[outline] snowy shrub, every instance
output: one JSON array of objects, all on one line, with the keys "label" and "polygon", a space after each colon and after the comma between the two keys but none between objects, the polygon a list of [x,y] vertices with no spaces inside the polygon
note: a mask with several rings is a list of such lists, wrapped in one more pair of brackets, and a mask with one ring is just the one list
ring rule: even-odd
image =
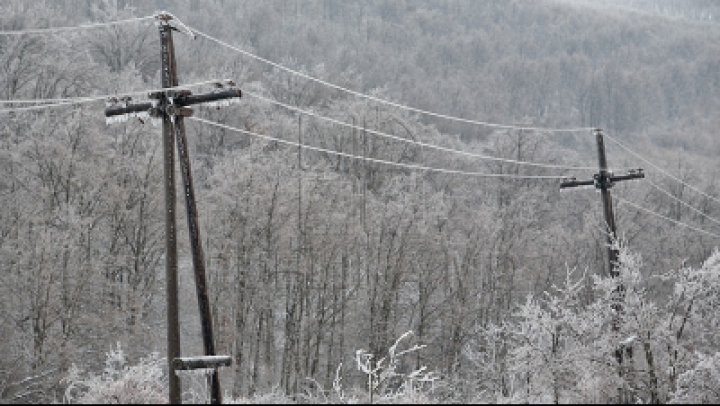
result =
[{"label": "snowy shrub", "polygon": [[641,272],[643,264],[641,256],[617,245],[620,252],[617,278],[594,276],[594,301],[585,305],[580,299],[584,283],[568,270],[565,283],[540,297],[529,296],[512,317],[497,326],[479,328],[477,335],[463,353],[476,367],[475,401],[506,403],[595,403],[618,402],[651,403],[720,402],[720,358],[715,337],[720,322],[716,315],[720,294],[720,254],[717,250],[699,269],[685,268],[658,277],[672,283],[673,293],[661,302],[650,300],[647,284],[648,277]]},{"label": "snowy shrub", "polygon": [[273,392],[261,394],[255,396],[251,398],[239,398],[235,399],[230,397],[223,397],[223,404],[290,404],[297,403],[287,396],[277,391],[273,391]]},{"label": "snowy shrub", "polygon": [[720,403],[720,351],[711,356],[706,356],[698,353],[697,356],[700,360],[693,368],[681,374],[678,378],[677,389],[670,403],[675,403],[716,404]]},{"label": "snowy shrub", "polygon": [[[414,371],[404,374],[397,371],[402,356],[423,349],[425,345],[415,345],[406,350],[398,351],[398,347],[402,340],[412,335],[412,331],[407,331],[388,349],[388,357],[384,357],[375,362],[375,355],[361,349],[356,352],[356,362],[358,369],[367,376],[367,394],[371,403],[424,403],[428,401],[425,395],[420,392],[428,382],[432,386],[439,377],[433,372],[427,372],[427,367],[424,366]],[[391,382],[399,383],[396,390],[391,388]],[[336,385],[336,392],[339,390]]]},{"label": "snowy shrub", "polygon": [[64,381],[68,385],[65,394],[65,403],[94,404],[125,404],[168,403],[168,395],[166,383],[167,379],[163,371],[164,360],[156,352],[145,358],[141,359],[137,365],[128,367],[125,355],[119,343],[116,349],[112,349],[108,352],[104,370],[102,374],[85,373],[73,364]]}]

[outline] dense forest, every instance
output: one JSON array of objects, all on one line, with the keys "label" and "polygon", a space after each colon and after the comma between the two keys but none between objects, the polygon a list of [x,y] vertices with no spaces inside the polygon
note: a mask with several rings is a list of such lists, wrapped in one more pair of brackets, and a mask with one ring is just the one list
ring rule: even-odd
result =
[{"label": "dense forest", "polygon": [[[0,292],[0,350],[0,401],[17,403],[111,401],[137,395],[141,401],[166,401],[163,160],[161,128],[138,118],[107,125],[101,101],[25,110],[22,101],[123,94],[160,88],[160,41],[152,19],[65,31],[16,35],[21,31],[124,20],[155,15],[160,9],[172,13],[180,85],[231,78],[244,93],[239,102],[222,108],[196,106],[194,116],[223,126],[186,119],[218,353],[233,356],[233,366],[219,372],[226,399],[303,401],[578,402],[719,402],[720,351],[717,344],[720,255],[720,202],[717,188],[720,116],[720,4],[707,0],[483,0],[123,0],[0,1]],[[562,176],[590,179],[599,169],[593,128],[604,129],[609,165],[618,173],[642,167],[647,178],[614,186],[619,278],[609,275],[607,228],[599,195],[591,190],[558,188]],[[184,209],[178,208],[183,355],[200,355],[202,348]],[[201,392],[200,378],[184,377],[186,401]],[[623,285],[623,311],[614,313],[618,282]],[[323,150],[301,149],[283,141],[303,143]],[[618,362],[618,343],[624,343],[624,362]],[[233,128],[277,139],[254,137]]]}]

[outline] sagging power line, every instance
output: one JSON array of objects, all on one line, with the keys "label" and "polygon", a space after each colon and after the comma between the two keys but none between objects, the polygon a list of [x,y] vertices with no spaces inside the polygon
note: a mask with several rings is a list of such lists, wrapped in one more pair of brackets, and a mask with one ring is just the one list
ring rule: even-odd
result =
[{"label": "sagging power line", "polygon": [[[359,92],[328,82],[289,68],[251,53],[213,37],[197,29],[189,27],[166,11],[154,15],[100,23],[82,24],[77,26],[41,28],[10,31],[0,31],[0,35],[46,34],[67,31],[90,29],[151,20],[160,21],[160,16],[170,16],[180,27],[182,31],[195,38],[196,33],[211,41],[234,50],[244,55],[260,61],[287,72],[324,85],[364,98],[414,112],[451,120],[497,128],[531,130],[553,132],[573,132],[591,129],[591,127],[563,129],[508,125],[466,119],[413,108]],[[21,107],[0,108],[0,113],[8,113],[39,110],[47,108],[71,106],[83,103],[109,99],[111,95],[83,97],[25,100],[0,100],[0,104],[43,104],[35,106]],[[707,198],[720,204],[720,200],[704,192],[685,182],[633,151],[613,137],[605,135],[612,141],[628,152],[652,166],[666,176],[684,185]],[[446,149],[446,151],[475,157],[483,159],[499,160],[511,163],[550,168],[586,170],[590,167],[576,167],[508,160],[461,151]],[[116,96],[130,96],[163,91],[164,89],[142,91],[117,94]],[[686,202],[671,196],[686,206],[714,222],[718,221],[696,209]],[[211,80],[177,87],[184,88],[217,82],[217,80]],[[314,114],[314,116],[323,119],[342,125],[351,126],[348,124]],[[265,100],[298,111],[302,110],[265,98]],[[368,132],[381,136],[381,133],[370,129],[364,129]],[[420,143],[416,144],[434,148],[431,144]],[[311,112],[303,111],[304,113],[313,115]],[[251,94],[252,96],[263,97]]]},{"label": "sagging power line", "polygon": [[618,140],[610,136],[608,136],[609,139],[627,152],[651,166],[667,177],[686,186],[697,193],[707,198],[716,202],[716,203],[720,203],[720,199],[714,197],[700,190],[686,182],[680,179],[666,170],[665,170],[652,162],[638,153],[634,152]]},{"label": "sagging power line", "polygon": [[566,178],[565,176],[551,175],[522,175],[498,173],[493,173],[473,172],[430,167],[416,164],[407,164],[367,157],[359,156],[351,154],[303,144],[245,130],[219,123],[196,117],[187,117],[191,120],[215,126],[216,127],[244,134],[290,146],[297,147],[338,156],[364,161],[414,170],[420,170],[430,172],[480,177],[493,178],[522,179],[545,180],[553,180],[555,181]]},{"label": "sagging power line", "polygon": [[151,16],[139,17],[122,20],[99,23],[82,24],[78,26],[58,27],[41,28],[10,31],[0,31],[0,35],[14,35],[18,36],[36,34],[51,34],[55,33],[88,29],[99,28],[122,24],[133,23],[148,20],[153,20],[157,18],[156,14]]},{"label": "sagging power line", "polygon": [[298,71],[254,54],[216,38],[193,27],[189,27],[194,33],[211,41],[249,57],[289,73],[334,89],[342,91],[353,95],[380,103],[432,117],[450,120],[467,124],[478,125],[491,128],[505,129],[528,130],[542,132],[552,132],[554,133],[591,131],[593,127],[567,128],[548,128],[528,126],[522,126],[494,123],[476,120],[466,119],[450,115],[437,113],[427,110],[412,107],[380,98],[340,86]]},{"label": "sagging power line", "polygon": [[316,113],[286,104],[245,90],[245,94],[258,99],[284,108],[293,111],[352,129],[364,131],[371,134],[407,143],[440,151],[476,158],[520,165],[524,165],[552,169],[575,170],[592,170],[596,168],[592,167],[572,166],[565,165],[537,163],[497,157],[464,151],[413,140],[389,134],[379,131],[365,128],[321,115]]},{"label": "sagging power line", "polygon": [[703,217],[711,221],[716,224],[720,225],[720,221],[712,217],[698,209],[681,199],[673,195],[673,194],[654,183],[648,180],[645,180],[650,186],[664,194]]},{"label": "sagging power line", "polygon": [[641,206],[628,200],[619,197],[615,197],[620,203],[625,204],[639,211],[641,211],[664,220],[671,222],[675,224],[706,235],[717,238],[720,238],[720,234],[713,233],[690,225],[686,223],[679,221],[663,215],[654,211]]}]

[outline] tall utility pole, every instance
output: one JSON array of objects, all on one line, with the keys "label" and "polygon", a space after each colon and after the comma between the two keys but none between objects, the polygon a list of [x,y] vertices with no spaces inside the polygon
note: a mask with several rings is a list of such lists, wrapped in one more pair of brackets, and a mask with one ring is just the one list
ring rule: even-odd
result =
[{"label": "tall utility pole", "polygon": [[[177,72],[172,35],[173,28],[168,24],[172,17],[168,14],[158,14],[161,45],[161,72],[164,91],[153,93],[148,96],[155,102],[109,107],[105,111],[106,117],[116,116],[147,111],[151,116],[163,119],[163,145],[166,223],[166,262],[167,338],[168,346],[167,350],[169,379],[169,401],[172,405],[181,403],[181,391],[179,378],[175,373],[176,369],[214,368],[210,380],[211,404],[221,404],[221,393],[217,370],[217,366],[228,366],[229,357],[216,357],[210,306],[208,296],[204,257],[199,230],[198,216],[183,117],[192,115],[193,111],[188,106],[200,103],[212,102],[241,96],[241,91],[232,87],[226,90],[207,94],[193,96],[189,90],[169,90],[178,86]],[[178,270],[176,228],[176,206],[174,168],[174,145],[177,141],[180,169],[183,182],[190,242],[205,356],[188,359],[180,359],[180,336],[178,308]]]},{"label": "tall utility pole", "polygon": [[[620,276],[617,267],[619,252],[616,246],[617,232],[610,190],[616,182],[645,178],[642,169],[632,170],[625,175],[615,175],[608,169],[603,136],[601,129],[594,129],[598,153],[599,173],[595,174],[591,180],[578,181],[574,178],[565,179],[560,185],[560,189],[584,186],[593,186],[600,190],[605,222],[607,226],[607,244],[609,268],[609,275],[613,278]],[[615,288],[611,306],[615,316],[613,320],[612,329],[617,332],[620,327],[620,319],[623,309],[622,302],[625,289],[621,281],[620,284]],[[619,348],[614,352],[619,365],[623,363],[624,344],[620,344]],[[622,398],[622,390],[619,398]]]},{"label": "tall utility pole", "polygon": [[599,173],[594,175],[592,180],[577,181],[574,177],[565,179],[560,185],[560,189],[584,186],[593,186],[600,190],[605,222],[607,227],[607,240],[609,267],[609,273],[611,277],[618,277],[620,272],[616,270],[619,253],[614,244],[617,237],[617,232],[610,190],[616,182],[635,179],[640,179],[645,177],[642,169],[632,170],[625,175],[615,175],[608,169],[603,137],[601,129],[594,129],[598,151]]},{"label": "tall utility pole", "polygon": [[[180,378],[175,372],[172,366],[173,360],[181,355],[178,300],[178,266],[176,232],[176,216],[175,212],[176,204],[174,168],[174,143],[172,121],[169,114],[163,114],[163,141],[165,205],[166,259],[166,290],[167,320],[167,356],[169,380],[169,404],[182,404]],[[159,26],[161,45],[161,78],[163,88],[170,88],[178,85],[172,33],[168,20],[164,18]],[[163,105],[167,103],[167,98],[162,98]]]}]

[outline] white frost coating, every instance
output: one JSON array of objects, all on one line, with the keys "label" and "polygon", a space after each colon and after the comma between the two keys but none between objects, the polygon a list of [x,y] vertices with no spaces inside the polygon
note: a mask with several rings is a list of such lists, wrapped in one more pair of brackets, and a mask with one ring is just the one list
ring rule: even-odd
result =
[{"label": "white frost coating", "polygon": [[118,124],[119,123],[126,122],[128,118],[127,115],[118,115],[116,116],[106,117],[106,125]]},{"label": "white frost coating", "polygon": [[175,370],[175,375],[181,377],[185,376],[190,377],[196,376],[194,377],[201,377],[210,375],[215,372],[215,368],[199,368],[201,369],[189,370]]},{"label": "white frost coating", "polygon": [[141,112],[135,112],[116,116],[106,117],[106,125],[109,125],[121,123],[128,121],[128,119],[133,118],[138,119],[141,123],[145,124],[149,121],[154,127],[158,125],[163,121],[160,119],[155,117],[151,117],[148,111],[143,111]]},{"label": "white frost coating", "polygon": [[141,112],[137,112],[131,113],[131,116],[137,118],[138,118],[144,121],[150,118],[149,112],[147,111],[143,111]]},{"label": "white frost coating", "polygon": [[[171,17],[170,19],[180,25],[180,29],[177,31],[183,32],[190,36],[192,39],[196,39],[196,36],[192,30],[180,20],[176,17],[170,13],[165,11],[161,11],[154,16],[156,20],[156,25],[161,24],[162,22],[159,17],[163,15],[167,15]],[[177,28],[176,26],[172,28]]]},{"label": "white frost coating", "polygon": [[629,337],[622,342],[623,345],[628,346],[632,344],[637,338],[637,336],[635,335],[633,335]]},{"label": "white frost coating", "polygon": [[218,109],[222,107],[227,107],[234,104],[239,104],[239,98],[234,97],[232,98],[226,99],[210,102],[200,104],[209,107],[214,107]]},{"label": "white frost coating", "polygon": [[[573,185],[572,190],[583,189],[595,189],[597,188],[593,185],[582,185],[578,186],[574,186]],[[571,189],[569,188],[561,188],[560,191],[562,193],[566,192]]]}]

